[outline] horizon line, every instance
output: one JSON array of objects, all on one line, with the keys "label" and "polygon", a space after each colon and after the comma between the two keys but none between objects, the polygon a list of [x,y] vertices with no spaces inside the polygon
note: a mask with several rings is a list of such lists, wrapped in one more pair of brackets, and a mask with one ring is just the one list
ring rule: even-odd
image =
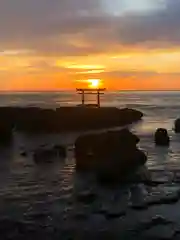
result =
[{"label": "horizon line", "polygon": [[[51,93],[64,92],[76,92],[76,89],[60,89],[58,90],[0,90],[0,93],[46,93],[53,92]],[[106,89],[106,92],[180,92],[180,89],[142,89],[144,90],[140,89],[116,89],[118,90],[112,89]]]}]

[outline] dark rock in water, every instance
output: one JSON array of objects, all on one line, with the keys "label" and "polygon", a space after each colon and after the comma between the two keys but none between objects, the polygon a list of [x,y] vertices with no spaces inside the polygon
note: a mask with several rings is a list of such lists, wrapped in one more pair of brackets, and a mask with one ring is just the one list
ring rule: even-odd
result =
[{"label": "dark rock in water", "polygon": [[40,147],[45,148],[43,147],[47,147],[47,144],[43,143],[45,144],[41,144]]},{"label": "dark rock in water", "polygon": [[15,127],[16,131],[21,131],[29,134],[46,133],[52,133],[83,130],[108,128],[107,127],[121,126],[135,122],[141,119],[143,115],[141,112],[131,109],[119,109],[111,107],[94,108],[92,107],[60,107],[55,110],[51,109],[43,109],[35,107],[22,108],[20,107],[0,107],[0,111],[1,121],[4,125],[5,122],[10,128]]},{"label": "dark rock in water", "polygon": [[76,106],[79,107],[95,107],[96,108],[100,106],[97,104],[80,104]]},{"label": "dark rock in water", "polygon": [[160,197],[156,199],[153,199],[149,201],[148,202],[149,207],[151,205],[165,205],[174,204],[178,202],[180,198],[178,194],[172,194],[172,195]]},{"label": "dark rock in water", "polygon": [[83,212],[77,212],[74,216],[75,221],[76,220],[80,220],[78,221],[82,220],[86,220],[88,218],[87,214],[86,214]]},{"label": "dark rock in water", "polygon": [[179,118],[175,120],[174,126],[174,130],[176,133],[180,133],[180,118]]},{"label": "dark rock in water", "polygon": [[121,209],[121,211],[118,211],[115,207],[114,209],[110,209],[104,213],[107,220],[115,219],[116,218],[120,218],[126,215],[126,211]]},{"label": "dark rock in water", "polygon": [[150,222],[147,222],[146,227],[149,226],[150,227],[156,225],[167,225],[172,223],[172,222],[160,215],[157,215],[153,217],[152,218]]},{"label": "dark rock in water", "polygon": [[34,161],[37,163],[46,163],[50,162],[49,163],[53,162],[53,159],[58,157],[58,154],[56,150],[52,149],[38,149],[34,152],[33,157]]},{"label": "dark rock in water", "polygon": [[148,205],[144,203],[145,204],[139,204],[133,205],[130,207],[134,210],[141,211],[142,210],[143,211],[147,209],[148,209]]},{"label": "dark rock in water", "polygon": [[23,157],[27,157],[28,153],[26,151],[22,151],[21,153],[20,151],[20,155]]},{"label": "dark rock in water", "polygon": [[167,130],[163,128],[160,128],[156,130],[155,137],[155,141],[156,145],[161,146],[168,146],[170,142],[170,140]]},{"label": "dark rock in water", "polygon": [[83,192],[79,194],[78,193],[77,199],[78,201],[86,204],[90,204],[94,202],[97,198],[97,195],[96,194],[91,192],[92,191],[85,191],[87,192]]},{"label": "dark rock in water", "polygon": [[92,134],[81,136],[76,140],[75,145],[76,168],[78,170],[84,170],[82,171],[89,170],[87,171],[96,170],[98,162],[102,163],[101,161],[105,162],[105,159],[110,158],[117,157],[122,157],[121,151],[123,151],[123,153],[128,152],[128,148],[133,148],[133,150],[136,150],[136,145],[139,141],[139,138],[130,132],[126,129],[124,129],[120,131],[111,131],[103,133],[97,134]]},{"label": "dark rock in water", "polygon": [[53,148],[56,152],[57,150],[58,155],[61,157],[66,158],[67,157],[66,148],[63,146],[59,145],[55,145]]},{"label": "dark rock in water", "polygon": [[143,239],[152,240],[154,239],[159,240],[173,240],[177,239],[173,237],[175,237],[175,230],[173,226],[173,225],[168,224],[170,225],[166,226],[168,225],[160,225],[154,226],[151,228],[145,231],[140,234],[139,239]]},{"label": "dark rock in water", "polygon": [[172,180],[174,183],[180,183],[180,172],[175,172]]},{"label": "dark rock in water", "polygon": [[153,217],[149,220],[150,219],[141,222],[139,223],[136,229],[134,229],[136,233],[141,233],[154,227],[155,226],[167,226],[172,224],[172,222],[165,218],[159,215],[157,215]]},{"label": "dark rock in water", "polygon": [[[0,145],[9,145],[11,143],[12,139],[12,126],[9,124],[5,122],[1,122],[0,125]],[[2,119],[1,121],[3,121]]]},{"label": "dark rock in water", "polygon": [[104,163],[104,164],[98,167],[97,176],[100,183],[110,183],[121,182],[123,183],[136,181],[136,177],[135,175],[136,171],[140,166],[144,165],[147,159],[145,153],[137,149],[135,150],[137,151],[126,153],[122,153],[122,157],[118,158],[112,158],[107,161],[106,159]]},{"label": "dark rock in water", "polygon": [[96,173],[98,180],[102,183],[110,183],[117,182],[125,180],[126,181],[128,177],[135,173],[138,168],[146,163],[147,159],[145,153],[138,149],[137,149],[136,145],[139,141],[139,138],[128,130],[124,129],[119,131],[111,131],[103,133],[80,136],[77,140],[75,144],[76,170],[81,172],[90,171]]}]

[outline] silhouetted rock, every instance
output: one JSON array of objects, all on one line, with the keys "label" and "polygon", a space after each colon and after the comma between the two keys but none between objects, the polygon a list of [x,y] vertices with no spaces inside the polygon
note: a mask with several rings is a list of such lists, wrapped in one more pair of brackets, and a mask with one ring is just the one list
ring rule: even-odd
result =
[{"label": "silhouetted rock", "polygon": [[142,239],[153,240],[153,239],[160,240],[175,240],[179,239],[179,235],[177,239],[176,231],[173,226],[173,224],[168,224],[170,225],[157,225],[153,226],[149,229],[146,230],[141,233],[138,239],[144,240]]},{"label": "silhouetted rock", "polygon": [[[137,179],[136,172],[140,166],[144,165],[147,160],[147,155],[146,157],[145,153],[138,149],[137,149],[133,152],[124,153],[122,152],[122,157],[118,158],[117,157],[106,159],[104,164],[98,167],[97,176],[100,183],[104,184],[120,182],[124,183],[129,182],[137,182]],[[141,176],[139,176],[139,181],[140,183]]]},{"label": "silhouetted rock", "polygon": [[52,148],[58,153],[59,157],[66,158],[67,157],[66,148],[64,146],[58,145],[56,145]]},{"label": "silhouetted rock", "polygon": [[167,130],[163,128],[160,128],[156,130],[155,135],[155,141],[156,145],[161,146],[168,146],[170,142],[170,140]]},{"label": "silhouetted rock", "polygon": [[87,191],[83,192],[79,194],[78,193],[77,199],[78,201],[86,204],[90,204],[94,202],[97,198],[97,195],[96,194],[91,192],[92,191]]},{"label": "silhouetted rock", "polygon": [[169,205],[177,203],[179,201],[180,197],[178,191],[176,194],[176,192],[174,193],[170,193],[168,196],[168,194],[165,196],[159,196],[159,199],[158,197],[154,199],[153,198],[148,201],[148,205],[150,206],[151,205]]},{"label": "silhouetted rock", "polygon": [[119,131],[112,131],[104,133],[96,134],[85,135],[78,138],[75,144],[76,170],[81,172],[90,171],[96,173],[99,181],[102,183],[109,183],[113,182],[126,181],[131,175],[137,171],[139,167],[144,165],[147,160],[145,153],[138,149],[137,149],[136,145],[139,141],[138,137],[130,132],[126,129]]},{"label": "silhouetted rock", "polygon": [[[165,218],[159,215],[155,215],[157,216],[153,217],[149,220],[150,219],[140,222],[136,228],[137,229],[133,229],[134,231],[134,232],[138,233],[142,233],[146,230],[152,229],[155,226],[165,226],[167,227],[168,225],[172,225],[172,222]],[[147,238],[143,238],[141,239],[145,239]],[[154,239],[153,237],[152,239]],[[164,239],[163,237],[162,239]]]},{"label": "silhouetted rock", "polygon": [[102,162],[99,164],[105,163],[105,159],[109,159],[115,157],[119,158],[122,157],[121,151],[126,152],[128,152],[128,149],[133,148],[133,150],[136,150],[136,145],[139,141],[138,137],[131,133],[126,129],[122,129],[124,130],[116,131],[111,131],[103,133],[97,134],[92,134],[81,136],[76,140],[75,145],[76,168],[78,170],[84,170],[82,171],[89,170],[93,170],[97,169],[97,166],[98,162]]},{"label": "silhouetted rock", "polygon": [[180,118],[179,118],[175,120],[174,129],[174,130],[176,133],[180,133]]},{"label": "silhouetted rock", "polygon": [[15,128],[16,130],[24,132],[29,134],[62,132],[84,130],[94,129],[98,129],[116,126],[120,126],[132,123],[141,119],[143,115],[141,112],[131,109],[119,109],[111,107],[94,108],[92,107],[62,107],[55,110],[51,109],[43,109],[35,107],[22,108],[20,107],[0,107],[0,112],[1,120],[10,126],[10,128]]},{"label": "silhouetted rock", "polygon": [[20,151],[20,155],[23,157],[27,157],[28,153],[26,151],[22,151],[21,153]]},{"label": "silhouetted rock", "polygon": [[140,211],[143,211],[147,209],[148,209],[148,205],[145,203],[138,203],[140,204],[135,204],[130,207],[134,210]]},{"label": "silhouetted rock", "polygon": [[107,220],[111,220],[117,218],[119,218],[126,215],[126,212],[121,206],[119,210],[116,205],[114,206],[110,207],[112,208],[107,209],[105,213],[104,214]]},{"label": "silhouetted rock", "polygon": [[40,147],[45,148],[43,147],[47,147],[47,144],[41,144]]},{"label": "silhouetted rock", "polygon": [[56,150],[52,149],[38,149],[34,152],[33,157],[34,161],[37,163],[49,163],[53,162],[54,159],[58,157],[58,152]]},{"label": "silhouetted rock", "polygon": [[12,129],[11,125],[10,125],[2,120],[2,122],[0,124],[0,145],[7,145],[11,143],[12,139]]}]

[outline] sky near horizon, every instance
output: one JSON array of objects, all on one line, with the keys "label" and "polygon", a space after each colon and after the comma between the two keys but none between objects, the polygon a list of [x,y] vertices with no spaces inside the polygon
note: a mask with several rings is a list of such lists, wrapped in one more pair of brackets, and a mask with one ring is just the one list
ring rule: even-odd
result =
[{"label": "sky near horizon", "polygon": [[76,87],[76,80],[101,79],[108,89],[131,90],[172,90],[180,89],[180,0],[50,0],[0,0],[0,90],[12,91],[13,90],[23,91],[34,90],[48,90],[71,89]]}]

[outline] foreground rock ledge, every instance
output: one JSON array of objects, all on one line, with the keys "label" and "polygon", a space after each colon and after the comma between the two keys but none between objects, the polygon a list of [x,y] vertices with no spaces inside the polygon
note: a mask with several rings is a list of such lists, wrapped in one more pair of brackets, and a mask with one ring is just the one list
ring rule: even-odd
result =
[{"label": "foreground rock ledge", "polygon": [[[81,131],[95,129],[99,129],[111,127],[127,125],[137,121],[141,119],[143,115],[140,111],[135,110],[131,109],[121,109],[110,107],[95,108],[89,107],[63,107],[55,109],[46,109],[31,107],[26,108],[16,107],[1,107],[0,110],[1,121],[0,126],[0,133],[9,132],[9,129],[13,129],[14,128],[18,131],[29,133],[52,133],[77,131]],[[8,131],[5,131],[6,128]],[[0,136],[3,137],[3,134]]]}]

